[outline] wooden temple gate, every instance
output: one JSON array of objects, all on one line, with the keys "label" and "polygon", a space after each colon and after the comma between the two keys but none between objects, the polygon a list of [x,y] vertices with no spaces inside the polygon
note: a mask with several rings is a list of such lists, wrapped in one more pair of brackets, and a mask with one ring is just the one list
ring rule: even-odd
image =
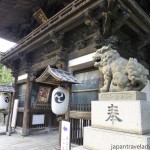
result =
[{"label": "wooden temple gate", "polygon": [[[53,122],[48,118],[53,115],[50,108],[50,99],[47,104],[36,104],[36,98],[40,86],[49,86],[47,81],[53,81],[51,77],[44,79],[46,83],[37,83],[36,79],[43,73],[47,66],[56,69],[66,70],[74,75],[75,78],[82,82],[82,84],[72,85],[71,92],[72,97],[71,98],[69,118],[71,123],[71,139],[72,143],[79,144],[83,143],[83,127],[91,125],[91,100],[98,100],[99,88],[102,86],[103,82],[102,76],[98,69],[93,67],[94,64],[92,58],[96,50],[104,45],[112,44],[120,54],[122,56],[126,58],[135,57],[146,66],[149,71],[149,57],[150,56],[149,49],[150,45],[149,42],[150,24],[149,17],[134,0],[73,0],[72,2],[56,13],[46,21],[18,42],[18,44],[5,54],[2,59],[2,63],[12,69],[12,72],[15,78],[15,99],[19,98],[19,104],[17,122],[17,127],[21,127],[23,135],[28,135],[30,129],[43,129],[53,125],[57,116],[52,117]],[[33,115],[41,115],[45,113],[45,122],[42,124],[33,125]],[[21,76],[25,74],[27,74],[26,78],[19,80]],[[58,84],[56,84],[51,88],[54,89]]]}]

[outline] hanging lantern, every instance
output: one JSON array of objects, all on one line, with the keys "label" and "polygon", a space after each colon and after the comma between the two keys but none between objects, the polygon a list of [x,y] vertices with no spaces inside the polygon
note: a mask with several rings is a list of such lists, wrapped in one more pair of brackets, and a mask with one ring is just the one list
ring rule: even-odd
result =
[{"label": "hanging lantern", "polygon": [[0,109],[7,109],[9,105],[9,95],[7,94],[1,93],[0,96]]},{"label": "hanging lantern", "polygon": [[52,95],[51,104],[52,110],[54,114],[61,115],[65,114],[68,108],[69,98],[69,94],[68,90],[64,88],[59,86],[59,87],[53,90]]}]

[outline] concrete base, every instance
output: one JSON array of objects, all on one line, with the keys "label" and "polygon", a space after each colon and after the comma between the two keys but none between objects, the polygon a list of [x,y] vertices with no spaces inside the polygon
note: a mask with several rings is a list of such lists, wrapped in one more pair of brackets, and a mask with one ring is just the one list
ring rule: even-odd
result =
[{"label": "concrete base", "polygon": [[128,149],[136,149],[141,150],[145,149],[146,150],[150,150],[150,134],[144,135],[139,135],[126,133],[114,131],[107,130],[90,127],[85,127],[84,130],[84,136],[83,147],[90,150],[111,150]]},{"label": "concrete base", "polygon": [[134,101],[122,101],[116,100],[118,101],[92,101],[92,113],[91,115],[92,127],[94,127],[106,129],[119,131],[131,133],[140,134],[145,134],[150,133],[150,102],[142,100],[141,102],[140,100]]}]

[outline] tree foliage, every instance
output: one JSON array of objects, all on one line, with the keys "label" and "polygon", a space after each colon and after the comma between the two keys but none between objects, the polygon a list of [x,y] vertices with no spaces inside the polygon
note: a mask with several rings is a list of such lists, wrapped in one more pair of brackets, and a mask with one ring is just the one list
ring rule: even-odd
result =
[{"label": "tree foliage", "polygon": [[11,73],[11,70],[7,68],[7,67],[2,65],[1,63],[0,66],[0,84],[8,84],[13,83],[14,79]]}]

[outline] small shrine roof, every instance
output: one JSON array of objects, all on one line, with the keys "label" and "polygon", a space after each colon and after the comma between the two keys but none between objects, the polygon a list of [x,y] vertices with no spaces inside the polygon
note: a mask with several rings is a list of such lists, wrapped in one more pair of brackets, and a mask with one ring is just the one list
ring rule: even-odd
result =
[{"label": "small shrine roof", "polygon": [[61,83],[76,84],[82,83],[76,79],[70,72],[65,71],[53,68],[52,69],[49,65],[45,70],[41,75],[41,76],[36,79],[36,82],[38,82],[50,84],[55,84],[57,85]]},{"label": "small shrine roof", "polygon": [[0,85],[0,92],[15,92],[14,87],[13,89],[12,85]]}]

